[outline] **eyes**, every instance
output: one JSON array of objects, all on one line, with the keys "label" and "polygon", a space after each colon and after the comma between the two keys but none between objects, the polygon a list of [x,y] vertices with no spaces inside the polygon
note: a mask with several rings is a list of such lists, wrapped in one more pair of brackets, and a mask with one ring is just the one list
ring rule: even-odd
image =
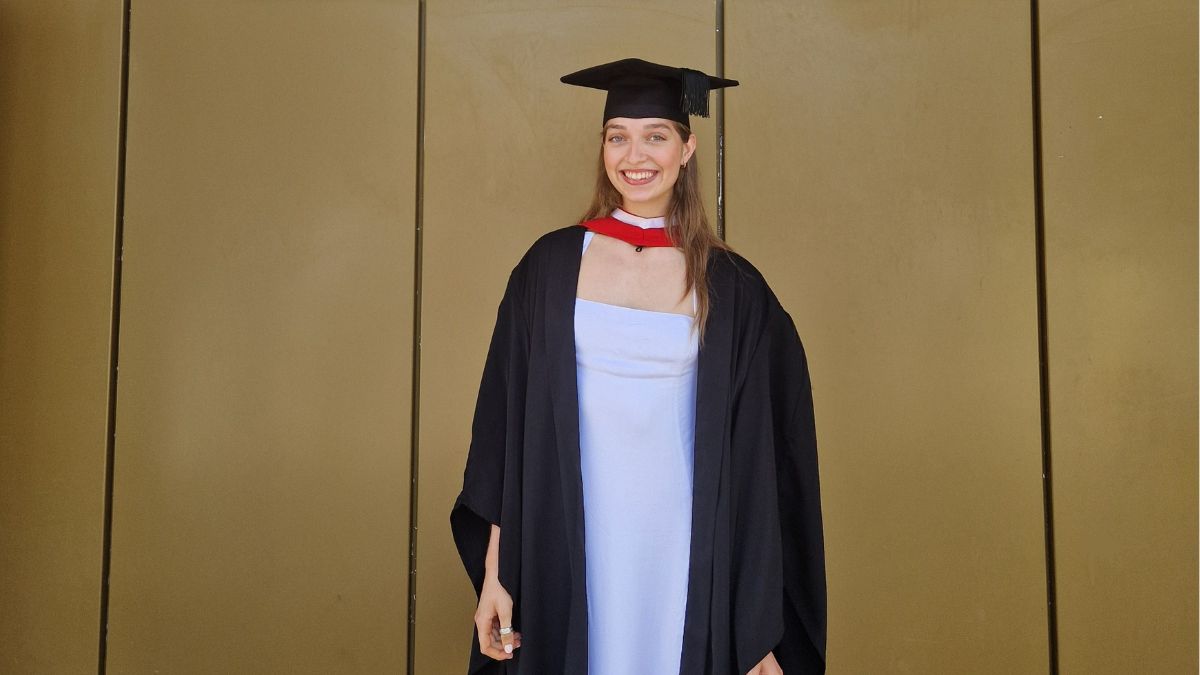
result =
[{"label": "eyes", "polygon": [[[625,135],[618,132],[614,132],[607,135],[606,142],[609,144],[621,144],[629,140]],[[645,137],[648,141],[656,143],[661,143],[669,140],[666,135],[660,132],[652,132]]]}]

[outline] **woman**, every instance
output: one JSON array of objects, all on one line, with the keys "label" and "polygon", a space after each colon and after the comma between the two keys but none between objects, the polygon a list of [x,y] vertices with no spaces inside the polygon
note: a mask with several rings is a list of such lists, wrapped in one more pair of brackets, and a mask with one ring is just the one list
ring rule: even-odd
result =
[{"label": "woman", "polygon": [[791,675],[824,672],[825,590],[819,490],[810,383],[805,355],[794,325],[756,269],[713,236],[701,205],[689,114],[707,115],[708,91],[738,82],[627,58],[563,76],[565,83],[607,90],[596,193],[584,222],[543,235],[514,268],[500,306],[477,401],[463,487],[450,516],[456,544],[479,596],[470,672],[629,674],[644,673]]}]

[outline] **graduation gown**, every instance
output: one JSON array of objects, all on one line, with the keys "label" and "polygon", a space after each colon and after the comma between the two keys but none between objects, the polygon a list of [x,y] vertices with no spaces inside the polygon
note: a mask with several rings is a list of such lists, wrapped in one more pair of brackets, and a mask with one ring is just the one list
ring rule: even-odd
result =
[{"label": "graduation gown", "polygon": [[[791,319],[760,274],[749,262],[734,252],[714,251],[709,260],[710,312],[698,357],[691,544],[681,675],[742,675],[772,651],[786,675],[825,672],[826,597],[820,496],[811,388],[804,349]],[[576,225],[549,232],[537,240],[512,271],[500,305],[480,384],[462,490],[450,511],[453,537],[477,595],[481,592],[491,523],[500,525],[498,579],[514,600],[513,627],[522,633],[522,646],[511,660],[497,661],[480,653],[473,624],[469,674],[585,675],[588,662],[584,529],[573,311],[585,228]]]}]

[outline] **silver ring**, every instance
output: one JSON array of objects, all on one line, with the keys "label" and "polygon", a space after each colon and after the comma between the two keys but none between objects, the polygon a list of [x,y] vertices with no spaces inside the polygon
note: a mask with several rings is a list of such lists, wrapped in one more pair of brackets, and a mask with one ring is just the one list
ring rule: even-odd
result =
[{"label": "silver ring", "polygon": [[500,635],[507,635],[513,633],[513,628],[510,626],[506,627],[501,627],[499,630]]}]

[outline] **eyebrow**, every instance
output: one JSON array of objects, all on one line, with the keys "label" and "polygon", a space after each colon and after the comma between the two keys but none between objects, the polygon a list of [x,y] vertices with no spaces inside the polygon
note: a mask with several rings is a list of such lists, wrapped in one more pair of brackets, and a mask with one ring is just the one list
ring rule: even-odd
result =
[{"label": "eyebrow", "polygon": [[[645,128],[656,128],[669,129],[669,125],[662,123],[653,123],[645,125]],[[609,124],[605,126],[605,131],[612,129],[617,129],[626,130],[626,127],[624,125],[616,124]]]}]

